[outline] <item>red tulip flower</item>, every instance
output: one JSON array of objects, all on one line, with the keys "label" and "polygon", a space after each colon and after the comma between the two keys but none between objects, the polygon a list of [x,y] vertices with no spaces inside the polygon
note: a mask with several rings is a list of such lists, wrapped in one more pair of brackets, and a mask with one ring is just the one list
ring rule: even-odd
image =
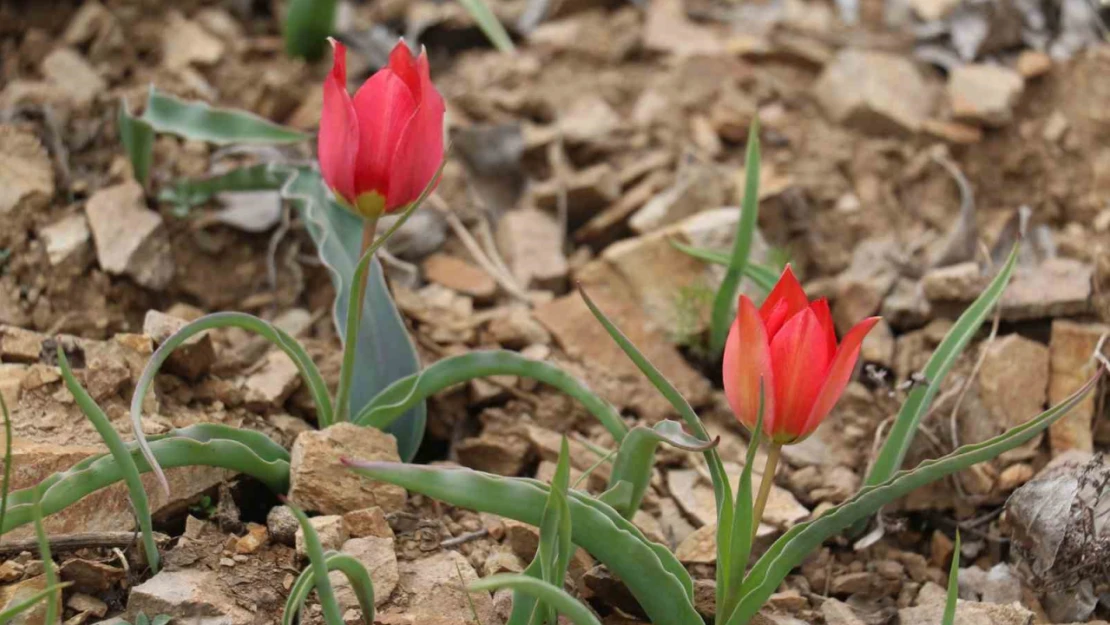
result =
[{"label": "red tulip flower", "polygon": [[318,141],[319,164],[325,180],[348,209],[371,219],[413,203],[433,180],[442,162],[444,154],[443,122],[445,113],[444,101],[430,80],[428,60],[424,53],[415,59],[404,42],[399,42],[391,52],[388,65],[374,74],[360,87],[352,98],[346,89],[346,49],[341,43],[333,41],[334,59],[332,70],[324,85],[322,113]]},{"label": "red tulip flower", "polygon": [[758,310],[747,296],[741,296],[737,317],[727,338],[723,364],[723,384],[729,404],[740,422],[752,430],[758,422],[761,384],[763,389],[763,432],[775,446],[799,441],[811,434],[826,416],[844,391],[856,364],[863,339],[880,318],[874,317],[863,320],[850,330],[838,347],[827,300],[823,298],[811,303],[788,265],[775,287]]}]

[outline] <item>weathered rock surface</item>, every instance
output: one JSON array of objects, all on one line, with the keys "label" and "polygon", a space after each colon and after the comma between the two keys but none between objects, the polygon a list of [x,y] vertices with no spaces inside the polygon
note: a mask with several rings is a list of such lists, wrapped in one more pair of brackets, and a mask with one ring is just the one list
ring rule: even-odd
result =
[{"label": "weathered rock surface", "polygon": [[956,118],[989,126],[1004,126],[1013,120],[1013,110],[1020,98],[1024,88],[1024,81],[1020,73],[1003,66],[980,64],[968,64],[955,67],[950,74],[947,89],[952,113]]},{"label": "weathered rock surface", "polygon": [[340,514],[374,506],[378,506],[388,513],[403,509],[406,498],[405,490],[397,486],[368,480],[349,470],[339,460],[344,457],[361,460],[400,461],[394,437],[374,428],[365,428],[349,423],[338,423],[322,431],[310,431],[300,434],[293,445],[291,463],[290,501],[304,509],[331,514]]},{"label": "weathered rock surface", "polygon": [[454,256],[442,253],[436,253],[425,259],[422,265],[426,278],[431,282],[436,283],[480,301],[488,300],[494,297],[498,287],[494,279],[478,267],[464,260]]},{"label": "weathered rock surface", "polygon": [[[315,531],[324,550],[339,550],[349,538],[340,515],[325,515],[310,518],[309,521]],[[295,548],[298,555],[302,558],[307,558],[304,530],[299,527],[295,533]]]},{"label": "weathered rock surface", "polygon": [[866,132],[881,133],[915,133],[923,121],[931,115],[936,99],[933,87],[923,78],[914,64],[905,57],[887,53],[845,49],[826,67],[814,86],[814,92],[819,103],[834,121]]},{"label": "weathered rock surface", "polygon": [[473,622],[472,610],[483,625],[500,625],[502,621],[496,614],[490,594],[485,592],[465,593],[464,586],[479,577],[465,556],[453,551],[445,551],[419,560],[398,562],[399,576],[397,591],[404,600],[404,606],[395,604],[384,608],[380,619],[393,625],[467,625]]},{"label": "weathered rock surface", "polygon": [[[1048,401],[1055,406],[1084,385],[1098,370],[1098,363],[1093,357],[1100,341],[1110,334],[1110,327],[1102,324],[1079,323],[1063,319],[1053,320],[1049,347],[1050,373],[1048,385]],[[1092,433],[1097,393],[1091,393],[1049,428],[1049,438],[1054,455],[1072,449],[1091,452],[1094,444]],[[1104,347],[1103,354],[1110,354],[1110,348]]]},{"label": "weathered rock surface", "polygon": [[[210,335],[206,333],[193,336],[175,349],[166,362],[167,370],[194,381],[207,373],[217,357]],[[149,310],[144,318],[143,333],[159,345],[187,324],[187,321],[155,310]]]},{"label": "weathered rock surface", "polygon": [[161,215],[146,208],[142,187],[138,183],[130,182],[100,189],[90,197],[85,206],[86,213],[101,267],[110,274],[129,276],[142,286],[157,290],[165,288],[173,277],[175,269],[168,236]]},{"label": "weathered rock surface", "polygon": [[527,208],[508,212],[498,223],[496,236],[498,245],[515,278],[521,286],[558,290],[565,284],[569,266],[562,248],[564,235],[554,217],[537,209]]},{"label": "weathered rock surface", "polygon": [[[369,536],[347,540],[339,551],[352,556],[362,564],[370,575],[374,590],[374,604],[379,607],[388,601],[399,581],[398,563],[394,549],[394,539]],[[341,607],[345,610],[359,608],[357,598],[346,575],[339,571],[335,571],[329,574]]]},{"label": "weathered rock surface", "polygon": [[254,621],[254,614],[239,606],[234,598],[226,594],[216,572],[199,569],[184,569],[175,571],[164,570],[143,583],[133,588],[128,599],[128,610],[132,615],[142,612],[148,615],[166,614],[190,622],[196,622],[198,616],[202,623],[213,625],[251,625]]}]

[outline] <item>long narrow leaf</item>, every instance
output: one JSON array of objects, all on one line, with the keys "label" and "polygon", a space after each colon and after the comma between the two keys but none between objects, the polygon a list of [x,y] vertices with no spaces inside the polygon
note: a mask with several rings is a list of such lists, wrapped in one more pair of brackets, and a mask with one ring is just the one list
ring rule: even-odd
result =
[{"label": "long narrow leaf", "polygon": [[958,583],[961,543],[961,539],[959,531],[957,529],[948,582],[945,610],[942,619],[942,625],[955,625],[955,618],[958,601],[959,587]]},{"label": "long narrow leaf", "polygon": [[[209,466],[223,468],[256,478],[276,493],[286,493],[289,482],[289,453],[261,433],[217,424],[200,424],[152,438],[151,449],[160,464],[167,468],[186,466]],[[46,477],[34,487],[13,491],[6,499],[8,512],[0,529],[0,535],[32,521],[32,506],[36,489],[42,489],[42,507],[44,515],[51,515],[73,504],[88,495],[124,479],[124,472],[116,458],[109,453],[84,459],[67,470]],[[128,443],[127,449],[141,473],[150,471],[150,467],[138,452],[137,443]]]},{"label": "long narrow leaf", "polygon": [[154,131],[150,124],[141,118],[131,114],[127,100],[121,100],[117,123],[121,141],[127,154],[135,180],[145,187],[149,179],[149,174],[153,159]]},{"label": "long narrow leaf", "polygon": [[1101,377],[1101,372],[1064,401],[1031,420],[983,443],[964,446],[941,458],[923,462],[914,469],[900,472],[881,484],[866,486],[851,499],[827,512],[815,520],[795,525],[776,541],[750,570],[741,588],[741,598],[735,610],[724,622],[728,625],[744,625],[753,617],[787,575],[827,539],[870,515],[888,503],[938,479],[988,460],[1029,441],[1063,416],[1092,391]]},{"label": "long narrow leaf", "polygon": [[[569,445],[565,436],[561,440],[560,452],[540,525],[540,537],[537,556],[541,563],[541,574],[544,581],[560,589],[564,584],[566,574],[574,548],[572,541],[572,524],[568,502],[570,469],[569,452]],[[548,625],[555,625],[557,621],[557,613],[554,606],[547,605],[547,621]]]},{"label": "long narrow leaf", "polygon": [[666,443],[683,450],[703,452],[715,446],[719,440],[706,442],[682,432],[682,425],[674,421],[664,420],[652,427],[640,426],[633,428],[621,443],[614,462],[608,487],[612,488],[623,482],[629,484],[631,489],[627,506],[613,506],[626,518],[631,519],[637,510],[650,483],[656,450],[660,444]]},{"label": "long narrow leaf", "polygon": [[292,0],[288,5],[284,22],[282,26],[286,54],[292,57],[313,61],[322,57],[327,47],[327,37],[332,34],[337,12],[338,0]]},{"label": "long narrow leaf", "polygon": [[[711,438],[690,405],[677,389],[666,379],[592,301],[581,286],[579,290],[585,302],[595,317],[629,358],[672,405],[695,435],[704,442],[710,442]],[[707,462],[714,490],[716,504],[719,518],[723,510],[731,511],[733,504],[733,498],[721,458],[715,449],[711,448],[703,452]]]},{"label": "long narrow leaf", "polygon": [[[57,586],[58,582],[49,542],[43,523],[43,517],[40,499],[41,491],[37,488],[34,495],[35,499],[32,506],[35,532],[38,545],[40,558],[43,564],[45,579],[45,586],[50,589]],[[42,623],[53,624],[57,622],[59,611],[58,593],[49,593],[46,598],[46,613]]]},{"label": "long narrow leaf", "polygon": [[105,413],[75,378],[61,345],[57,349],[58,361],[65,384],[81,410],[91,422],[120,468],[130,496],[142,535],[142,540],[147,559],[153,572],[158,573],[160,556],[153,536],[152,519],[147,496],[140,477],[140,473],[125,443],[113,426]]},{"label": "long narrow leaf", "polygon": [[[373,623],[375,611],[374,589],[370,575],[360,561],[348,554],[328,552],[325,561],[329,571],[339,570],[348,578],[358,601],[364,622],[368,625]],[[312,588],[314,571],[311,566],[302,571],[295,581],[289,592],[282,619],[282,625],[293,625]]]},{"label": "long narrow leaf", "polygon": [[[302,167],[282,189],[282,196],[294,201],[302,215],[307,229],[316,244],[322,262],[328,267],[337,294],[334,309],[335,326],[343,341],[355,340],[357,357],[351,391],[351,413],[356,414],[385,388],[397,380],[417,373],[420,369],[419,358],[406,326],[392,299],[379,262],[372,259],[360,328],[357,337],[347,337],[345,333],[349,300],[353,291],[352,282],[361,251],[362,225],[361,220],[329,199],[327,190],[319,173]],[[389,426],[388,431],[396,437],[401,458],[407,461],[414,457],[423,437],[426,419],[426,409],[422,401]]]},{"label": "long narrow leaf", "polygon": [[235,168],[225,173],[201,178],[186,178],[177,180],[159,192],[158,200],[189,208],[206,203],[220,193],[271,190],[279,190],[293,172],[290,168],[276,163],[265,163]]},{"label": "long narrow leaf", "polygon": [[[670,244],[680,251],[700,260],[727,267],[731,258],[730,254],[709,249],[697,247],[683,243],[674,239],[669,239]],[[773,289],[778,279],[779,275],[773,268],[749,261],[744,270],[743,275],[751,280],[764,291],[769,292]]]},{"label": "long narrow leaf", "polygon": [[279,125],[247,111],[211,107],[208,103],[197,101],[185,101],[159,91],[152,86],[141,118],[157,133],[170,133],[183,138],[221,145],[234,143],[275,144],[295,143],[307,140],[307,135],[299,131]]},{"label": "long narrow leaf", "polygon": [[330,424],[333,409],[328,393],[327,386],[313,361],[301,345],[290,335],[274,325],[247,313],[233,312],[223,312],[207,315],[187,324],[164,341],[152,355],[135,386],[130,407],[130,416],[134,435],[146,461],[153,469],[164,491],[168,494],[169,487],[164,474],[150,449],[142,428],[142,403],[160,368],[175,349],[197,334],[216,328],[236,327],[258,334],[285,352],[295,364],[315,403],[318,421],[323,428]]},{"label": "long narrow leaf", "polygon": [[475,379],[498,375],[513,375],[537,380],[556,388],[577,400],[595,417],[619,443],[630,430],[615,408],[594,393],[579,380],[557,367],[546,362],[530,359],[508,349],[471,352],[442,359],[415,374],[397,380],[373,398],[352,421],[357,424],[385,429],[404,413],[430,396],[454,385]]},{"label": "long narrow leaf", "polygon": [[[718,582],[717,593],[719,613],[723,615],[729,614],[738,599],[739,586],[744,577],[750,556],[756,528],[756,521],[753,517],[752,474],[763,431],[764,405],[764,391],[761,383],[760,388],[760,404],[756,426],[752,431],[752,436],[747,452],[744,466],[739,480],[731,525],[723,530],[731,534],[722,541],[720,524],[718,528],[718,544],[726,544],[728,549],[718,551]],[[773,475],[765,475],[762,479],[773,479]]]},{"label": "long narrow leaf", "polygon": [[[582,493],[571,491],[568,500],[572,522],[572,540],[604,564],[623,581],[656,625],[688,625],[701,622],[693,605],[693,583],[688,573],[667,547],[650,542],[639,529],[610,507]],[[502,477],[470,470],[394,463],[348,461],[349,466],[357,472],[372,479],[399,485],[409,490],[456,506],[494,514],[538,526],[541,521],[543,507],[550,490],[548,486],[535,480]]]},{"label": "long narrow leaf", "polygon": [[501,23],[491,10],[485,0],[458,0],[471,16],[488,39],[498,51],[508,54],[515,53],[515,47],[511,38]]},{"label": "long narrow leaf", "polygon": [[602,625],[596,617],[588,608],[567,593],[563,589],[530,576],[519,574],[498,574],[472,582],[469,587],[471,591],[490,591],[502,588],[508,588],[529,594],[554,607],[576,625]]},{"label": "long narrow leaf", "polygon": [[710,327],[710,352],[717,355],[723,352],[725,343],[732,321],[736,304],[736,294],[748,263],[753,238],[758,218],[760,163],[760,154],[758,121],[753,120],[749,134],[745,160],[746,176],[744,192],[740,216],[726,273],[721,285],[716,294],[712,311]]},{"label": "long narrow leaf", "polygon": [[923,386],[915,386],[908,395],[870,471],[865,484],[872,485],[885,482],[900,468],[921,420],[947,374],[1002,295],[1016,265],[1020,244],[1015,244],[1006,263],[984,292],[968,308],[959,318],[929,360],[923,371],[927,383]]},{"label": "long narrow leaf", "polygon": [[324,620],[327,625],[343,625],[342,613],[339,608],[329,576],[328,564],[318,534],[306,515],[297,507],[287,501],[285,502],[296,518],[301,527],[304,539],[305,550],[310,561],[309,567],[313,573],[314,583],[319,601],[323,611]]}]

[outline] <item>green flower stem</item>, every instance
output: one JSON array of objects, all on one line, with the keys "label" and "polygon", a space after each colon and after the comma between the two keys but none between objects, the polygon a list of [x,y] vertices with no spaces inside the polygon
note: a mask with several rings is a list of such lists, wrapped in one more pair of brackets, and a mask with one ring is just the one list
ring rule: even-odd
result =
[{"label": "green flower stem", "polygon": [[778,443],[773,443],[768,452],[759,491],[754,506],[752,518],[752,534],[753,540],[758,531],[769,495],[774,482],[774,476],[781,453],[782,444]]},{"label": "green flower stem", "polygon": [[[353,338],[344,344],[342,367],[335,401],[337,422],[347,421],[350,414],[350,393],[356,355],[355,342]],[[357,285],[351,302],[355,303],[353,316],[348,317],[348,337],[356,337],[362,319],[369,276],[369,271],[363,270],[357,272]],[[380,214],[364,219],[360,252],[360,259],[368,257],[378,248],[373,245]]]}]

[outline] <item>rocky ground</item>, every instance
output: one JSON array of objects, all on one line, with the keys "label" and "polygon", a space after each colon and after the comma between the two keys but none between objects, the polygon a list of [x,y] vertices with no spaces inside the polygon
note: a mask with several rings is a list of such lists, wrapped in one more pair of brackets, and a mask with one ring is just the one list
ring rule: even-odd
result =
[{"label": "rocky ground", "polygon": [[[871,313],[885,318],[864,344],[863,369],[825,425],[803,444],[786,448],[760,543],[854,494],[908,384],[1022,230],[1026,233],[1020,266],[994,321],[962,356],[925,419],[908,464],[993,436],[1068,396],[1089,376],[1110,324],[1110,59],[1088,4],[948,1],[877,2],[654,0],[647,6],[578,0],[557,4],[537,27],[523,27],[516,55],[492,52],[458,3],[395,0],[350,6],[340,16],[354,74],[366,74],[398,32],[427,46],[435,79],[448,103],[453,152],[437,195],[391,243],[386,263],[396,298],[427,362],[471,349],[500,346],[567,366],[634,421],[672,417],[670,407],[602,331],[570,286],[579,281],[704,416],[737,476],[747,437],[732,419],[703,345],[708,305],[721,272],[674,250],[671,239],[727,250],[737,221],[744,142],[752,120],[760,120],[763,147],[759,255],[767,263],[791,262],[812,294],[829,296],[840,329]],[[63,386],[53,353],[59,343],[72,355],[78,376],[124,435],[131,433],[126,409],[138,375],[156,345],[184,322],[207,312],[234,308],[259,314],[302,339],[333,384],[339,356],[330,314],[333,291],[301,223],[271,196],[237,220],[215,205],[184,214],[150,200],[131,179],[115,126],[121,98],[138,107],[150,83],[177,95],[242,108],[308,131],[318,122],[325,62],[309,65],[283,57],[276,2],[91,0],[0,4],[0,392],[13,411],[15,488],[24,488],[104,448]],[[882,514],[882,535],[870,545],[830,542],[790,577],[761,617],[769,624],[939,623],[955,531],[963,535],[960,623],[1092,622],[1109,614],[1103,487],[1110,472],[1098,452],[1110,444],[1105,391],[1075,409],[1042,439],[908,497]],[[294,450],[292,498],[311,510],[326,546],[353,554],[372,572],[381,624],[499,624],[509,614],[508,594],[464,594],[461,580],[524,568],[537,547],[534,527],[444,506],[396,488],[360,482],[333,463],[337,450],[362,457],[396,458],[393,440],[373,430],[315,432],[312,403],[289,359],[244,332],[215,331],[173,358],[145,404],[147,434],[208,421],[255,429]],[[147,481],[167,566],[155,577],[140,564],[126,490],[113,487],[47,519],[65,591],[66,624],[159,613],[232,624],[275,623],[304,557],[292,518],[263,485],[223,470],[171,470],[171,498]],[[421,461],[451,462],[500,474],[551,477],[561,433],[570,435],[573,467],[582,472],[598,459],[588,447],[613,443],[579,405],[544,386],[508,377],[468,383],[432,398]],[[712,490],[694,454],[664,450],[636,524],[672,548],[698,580],[699,609],[712,616],[714,548]],[[613,625],[643,618],[621,584],[580,550],[569,569],[578,593]],[[242,154],[163,136],[157,140],[153,184],[219,171]],[[0,540],[0,607],[44,587],[43,567],[24,527]],[[522,25],[541,3],[493,2],[503,21]],[[354,594],[338,591],[351,622],[358,617]],[[605,482],[604,464],[585,485],[593,491]]]}]

